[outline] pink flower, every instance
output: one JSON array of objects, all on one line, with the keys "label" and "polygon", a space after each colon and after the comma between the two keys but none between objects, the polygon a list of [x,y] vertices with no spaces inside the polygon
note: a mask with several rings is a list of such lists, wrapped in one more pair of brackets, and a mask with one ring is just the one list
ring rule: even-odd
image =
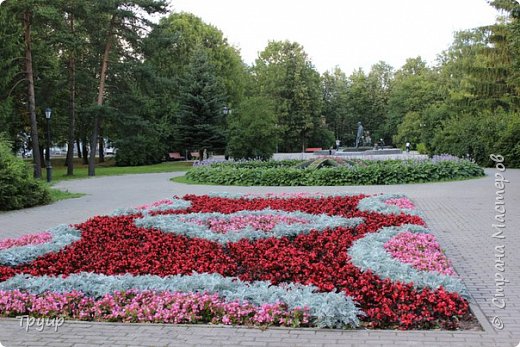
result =
[{"label": "pink flower", "polygon": [[39,295],[14,290],[12,291],[0,291],[0,314],[7,316],[26,315],[52,317],[61,316],[84,320],[121,321],[126,322],[185,323],[199,323],[210,322],[215,324],[276,325],[292,326],[297,320],[299,326],[308,324],[310,316],[307,308],[288,309],[283,303],[267,304],[256,306],[247,302],[227,301],[216,294],[198,293],[164,292],[130,290],[125,292],[115,291],[96,300],[76,291],[65,293],[46,292]]},{"label": "pink flower", "polygon": [[407,198],[394,198],[385,200],[386,205],[393,205],[397,206],[402,209],[415,209],[415,205]]},{"label": "pink flower", "polygon": [[[278,223],[293,224],[297,223],[302,224],[307,224],[310,222],[303,218],[281,215],[248,215],[246,216],[234,216],[228,219],[215,217],[214,218],[210,218],[204,221],[200,220],[189,220],[190,222],[209,227],[212,231],[220,233],[226,233],[230,231],[235,231],[243,229],[250,226],[256,230],[261,230],[267,232],[271,231]],[[184,221],[188,219],[180,219]]]},{"label": "pink flower", "polygon": [[436,271],[443,274],[450,275],[456,275],[449,261],[442,251],[434,236],[430,234],[403,232],[394,237],[385,243],[384,247],[392,256],[403,262],[411,265],[418,270],[429,271]]},{"label": "pink flower", "polygon": [[170,205],[174,203],[169,199],[164,199],[162,200],[156,201],[152,203],[148,204],[145,204],[137,206],[136,209],[140,209],[142,210],[160,206],[163,205]]},{"label": "pink flower", "polygon": [[25,235],[19,238],[13,239],[5,239],[0,241],[0,250],[7,249],[13,247],[30,245],[41,244],[49,241],[52,239],[52,235],[48,232],[37,234],[33,234]]}]

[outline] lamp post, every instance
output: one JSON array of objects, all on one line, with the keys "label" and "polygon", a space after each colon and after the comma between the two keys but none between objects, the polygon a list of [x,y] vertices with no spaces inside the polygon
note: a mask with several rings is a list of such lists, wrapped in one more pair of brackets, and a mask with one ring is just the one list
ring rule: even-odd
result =
[{"label": "lamp post", "polygon": [[[228,106],[224,105],[222,113],[223,111],[224,118],[228,118],[226,117],[231,114],[232,111]],[[226,148],[224,152],[225,154],[225,160],[228,160],[229,158],[229,156],[227,152],[227,150]],[[223,121],[226,122],[226,120]]]},{"label": "lamp post", "polygon": [[52,178],[52,167],[50,159],[50,138],[51,140],[50,133],[50,122],[52,111],[50,108],[46,108],[45,111],[45,115],[47,122],[47,133],[46,160],[46,166],[47,178],[47,182],[51,182]]}]

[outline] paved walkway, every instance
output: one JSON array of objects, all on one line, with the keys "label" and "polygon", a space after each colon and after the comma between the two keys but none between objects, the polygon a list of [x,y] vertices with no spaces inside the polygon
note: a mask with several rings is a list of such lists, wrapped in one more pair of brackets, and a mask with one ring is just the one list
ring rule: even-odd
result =
[{"label": "paved walkway", "polygon": [[[485,178],[456,182],[425,184],[382,186],[318,187],[226,187],[175,184],[167,179],[177,174],[153,174],[95,178],[78,181],[61,182],[56,187],[89,194],[81,198],[62,201],[52,205],[5,213],[0,213],[0,238],[20,236],[27,233],[38,232],[61,223],[79,223],[96,214],[106,214],[119,207],[128,207],[150,202],[173,195],[182,195],[186,193],[202,194],[213,191],[244,192],[347,192],[384,193],[399,192],[407,194],[425,213],[427,222],[468,287],[473,297],[472,307],[485,330],[479,331],[402,331],[285,329],[271,328],[264,331],[250,328],[99,323],[85,322],[67,322],[56,332],[50,327],[39,333],[34,326],[27,331],[14,319],[0,319],[0,342],[5,346],[175,346],[345,346],[516,346],[520,341],[520,232],[520,170],[508,170],[503,174],[510,182],[505,189],[506,219],[503,239],[492,239],[496,190],[494,183],[494,170],[489,169]],[[505,309],[496,308],[491,301],[496,291],[495,246],[505,247],[505,277],[510,281],[505,286]],[[495,324],[503,323],[503,330],[491,326],[492,316]]]}]

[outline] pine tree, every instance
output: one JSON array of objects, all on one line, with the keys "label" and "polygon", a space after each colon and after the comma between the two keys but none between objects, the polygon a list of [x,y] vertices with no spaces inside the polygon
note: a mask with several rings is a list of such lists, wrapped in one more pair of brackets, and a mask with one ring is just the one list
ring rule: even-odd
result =
[{"label": "pine tree", "polygon": [[[143,30],[136,30],[136,26],[144,29],[153,25],[146,17],[144,13],[150,14],[165,12],[166,4],[165,0],[133,0],[129,1],[115,0],[96,2],[97,10],[101,14],[100,18],[94,17],[90,18],[95,20],[88,22],[92,27],[92,31],[95,35],[104,37],[102,44],[102,51],[99,72],[98,94],[96,100],[96,106],[94,114],[93,129],[90,142],[91,146],[91,150],[89,158],[88,176],[95,176],[95,149],[98,142],[98,136],[102,131],[103,113],[102,109],[105,101],[105,93],[110,57],[117,46],[129,45],[132,49],[127,49],[125,53],[130,53],[133,49],[134,51],[142,45]],[[104,32],[98,33],[98,22],[102,18],[109,19],[105,24]]]},{"label": "pine tree", "polygon": [[178,117],[178,134],[177,147],[186,150],[198,150],[200,153],[203,149],[222,150],[225,146],[225,123],[223,111],[225,105],[224,88],[223,83],[217,78],[215,68],[204,49],[198,49],[194,55],[188,67],[187,73],[181,82],[180,89],[181,94],[180,99],[180,111]]}]

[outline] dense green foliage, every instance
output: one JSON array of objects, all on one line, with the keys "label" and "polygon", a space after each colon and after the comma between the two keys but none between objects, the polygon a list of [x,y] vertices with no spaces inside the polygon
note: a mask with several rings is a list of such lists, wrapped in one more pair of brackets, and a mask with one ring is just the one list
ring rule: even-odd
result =
[{"label": "dense green foliage", "polygon": [[276,149],[277,137],[276,118],[272,102],[264,97],[247,97],[228,117],[228,121],[229,135],[227,147],[227,154],[235,159],[255,159],[266,160],[271,158]]},{"label": "dense green foliage", "polygon": [[214,164],[209,166],[195,167],[187,172],[186,176],[188,180],[198,183],[229,185],[262,186],[340,186],[345,185],[396,184],[440,181],[462,179],[481,176],[485,173],[479,166],[467,160],[417,161],[384,160],[378,161],[348,161],[346,165],[335,167],[311,163],[305,168],[301,168],[305,161],[260,162]]},{"label": "dense green foliage", "polygon": [[320,88],[320,77],[301,45],[295,42],[283,41],[271,41],[260,54],[253,68],[253,74],[255,81],[254,90],[259,94],[273,100],[280,132],[279,149],[283,152],[297,152],[309,145],[309,140],[313,132],[321,126],[320,120],[322,99]]},{"label": "dense green foliage", "polygon": [[118,151],[116,152],[115,159],[118,166],[134,166],[147,165],[159,163],[164,155],[164,146],[157,137],[140,135],[131,135],[127,137],[129,138],[118,140],[115,145],[118,146]]},{"label": "dense green foliage", "polygon": [[[118,148],[117,165],[142,165],[160,162],[170,152],[186,153],[205,149],[218,154],[227,154],[237,159],[268,158],[275,152],[299,152],[308,147],[330,148],[339,140],[342,146],[353,146],[356,137],[357,123],[363,122],[365,141],[373,144],[382,138],[386,144],[403,147],[406,142],[428,154],[450,153],[462,157],[469,156],[481,165],[488,165],[490,153],[504,154],[507,167],[519,167],[520,81],[520,6],[516,0],[497,0],[489,2],[501,15],[493,25],[465,30],[455,34],[452,45],[440,54],[436,63],[431,67],[420,57],[409,58],[403,66],[394,68],[383,61],[373,65],[368,71],[357,69],[348,74],[337,67],[320,75],[300,42],[270,41],[250,67],[242,61],[239,49],[229,44],[223,32],[192,14],[175,12],[164,15],[157,24],[151,23],[147,14],[165,14],[165,0],[98,1],[60,0],[7,0],[0,4],[0,118],[1,130],[16,149],[29,149],[44,132],[43,110],[52,106],[52,145],[68,145],[71,153],[74,144],[81,143],[81,154],[85,163],[88,149],[109,140]],[[35,104],[32,112],[28,92],[28,79],[26,51],[31,49]],[[41,153],[47,142],[40,139],[37,153]],[[24,32],[31,34],[30,47]],[[67,174],[73,175],[73,160]]]},{"label": "dense green foliage", "polygon": [[12,154],[10,145],[0,138],[0,210],[11,210],[34,206],[48,203],[51,199],[48,189],[44,186],[42,182],[38,181],[32,177],[31,171],[22,159],[16,157]]},{"label": "dense green foliage", "polygon": [[205,148],[216,153],[224,154],[226,144],[226,121],[223,112],[225,106],[231,109],[240,103],[243,97],[247,76],[246,69],[237,50],[228,44],[222,32],[215,27],[205,23],[200,18],[188,13],[173,13],[161,19],[159,23],[144,40],[145,65],[149,68],[155,80],[154,85],[150,87],[147,99],[160,101],[157,113],[161,126],[160,137],[168,151],[188,152],[201,151]]},{"label": "dense green foliage", "polygon": [[217,77],[214,65],[210,61],[204,49],[196,52],[188,67],[186,75],[181,82],[180,91],[180,109],[177,124],[178,143],[180,148],[192,148],[200,150],[205,149],[219,149],[223,151],[225,147],[225,122],[223,110],[225,105],[223,91],[223,87]]}]

